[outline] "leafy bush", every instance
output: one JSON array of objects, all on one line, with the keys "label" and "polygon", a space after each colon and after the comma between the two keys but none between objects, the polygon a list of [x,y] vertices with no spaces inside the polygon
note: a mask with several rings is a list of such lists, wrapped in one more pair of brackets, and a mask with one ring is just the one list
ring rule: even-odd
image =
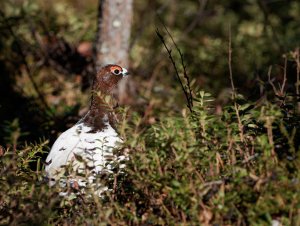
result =
[{"label": "leafy bush", "polygon": [[[27,146],[20,150],[7,150],[1,158],[1,223],[56,223],[78,224],[82,223],[137,224],[210,224],[258,225],[271,223],[272,219],[277,219],[286,225],[299,223],[299,211],[300,199],[298,190],[299,184],[299,117],[294,108],[289,108],[289,100],[279,105],[267,102],[259,107],[246,101],[240,96],[233,105],[228,105],[219,116],[213,113],[211,95],[200,90],[195,99],[193,113],[189,114],[184,109],[180,115],[168,116],[161,116],[156,123],[148,125],[136,114],[131,116],[131,122],[124,121],[120,130],[126,139],[126,144],[131,156],[126,175],[118,176],[118,187],[104,199],[83,197],[69,200],[59,197],[55,189],[51,189],[41,180],[42,176],[39,154],[45,151],[47,142]],[[32,171],[31,163],[38,164],[36,171]]]},{"label": "leafy bush", "polygon": [[[72,57],[80,41],[93,41],[96,28],[96,1],[88,0],[89,4],[62,0],[50,6],[40,1],[10,1],[2,2],[0,12],[0,93],[0,118],[2,122],[0,133],[0,159],[0,225],[44,225],[55,224],[78,225],[178,225],[270,225],[275,219],[283,225],[300,225],[299,158],[300,129],[299,78],[300,69],[298,39],[299,1],[293,1],[197,1],[175,1],[171,4],[167,1],[135,1],[131,55],[133,76],[139,84],[139,92],[136,98],[137,105],[119,112],[123,116],[118,130],[125,141],[123,148],[131,154],[125,174],[117,175],[107,184],[114,190],[103,198],[83,196],[60,198],[58,188],[48,186],[44,180],[43,161],[58,133],[71,126],[83,113],[82,106],[88,102],[89,93],[83,85],[84,75],[92,64],[91,59]],[[183,50],[193,89],[193,105],[190,111],[182,106],[186,103],[176,79],[170,75],[174,73],[160,41],[155,36],[157,13],[166,24]],[[228,48],[229,24],[231,28],[232,50],[232,72],[228,77]],[[230,77],[239,89],[230,88]],[[173,56],[176,64],[181,61],[180,56]],[[203,86],[213,94],[202,91]],[[63,52],[56,46],[63,46]]]}]

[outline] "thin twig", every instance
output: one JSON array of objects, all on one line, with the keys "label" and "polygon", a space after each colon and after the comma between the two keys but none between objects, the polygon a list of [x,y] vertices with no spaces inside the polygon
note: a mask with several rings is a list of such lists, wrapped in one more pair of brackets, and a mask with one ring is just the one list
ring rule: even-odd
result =
[{"label": "thin twig", "polygon": [[239,112],[238,105],[236,101],[236,92],[233,80],[232,65],[232,49],[231,32],[231,28],[229,25],[229,35],[228,52],[228,61],[229,73],[232,90],[232,98],[234,102],[234,106],[238,122],[238,124],[240,135],[240,139],[243,143],[244,139],[244,131],[243,133],[244,128],[240,118]]},{"label": "thin twig", "polygon": [[[158,29],[157,28],[156,33],[157,35],[163,44],[169,56],[170,61],[171,60],[173,67],[175,70],[175,74],[179,82],[184,93],[185,97],[187,101],[187,106],[191,113],[192,112],[193,112],[192,108],[193,106],[193,102],[192,104],[193,98],[191,93],[190,82],[186,72],[186,67],[184,63],[182,54],[176,44],[175,45],[176,49],[179,53],[181,58],[181,62],[184,70],[184,74],[185,78],[187,81],[187,90],[183,83],[180,77],[179,71],[173,58],[172,54],[172,50],[167,47],[169,46],[167,46],[163,36],[160,33]],[[173,43],[175,43],[172,37],[168,31],[168,34],[171,38]]]},{"label": "thin twig", "polygon": [[242,161],[243,164],[248,163],[248,162],[253,160],[259,156],[259,154],[257,153],[253,155],[249,157],[248,157]]},{"label": "thin twig", "polygon": [[189,76],[187,75],[186,66],[184,62],[184,58],[183,54],[180,49],[177,45],[172,36],[165,25],[164,23],[163,25],[167,33],[171,39],[176,49],[180,56],[181,62],[183,69],[184,78],[186,79],[187,84],[186,86],[188,90],[188,95],[191,107],[192,105],[193,107],[193,99],[191,86]]},{"label": "thin twig", "polygon": [[[296,85],[296,90],[297,100],[300,98],[300,93],[299,89],[300,85],[300,55],[299,46],[296,50],[296,55],[295,55],[297,70],[297,75],[296,82],[295,87]],[[298,104],[298,112],[300,112],[300,103],[298,100],[297,102]]]},{"label": "thin twig", "polygon": [[284,55],[285,62],[284,63],[284,75],[283,82],[281,86],[281,90],[279,91],[281,91],[280,95],[283,96],[284,96],[284,91],[287,79],[287,73],[286,75],[287,71],[287,57],[288,56]]},{"label": "thin twig", "polygon": [[278,90],[274,84],[273,79],[272,81],[271,76],[272,66],[269,67],[268,74],[268,83],[272,86],[273,92],[274,92],[276,97],[278,97],[281,103],[280,106],[283,106],[285,102],[286,96],[286,94],[284,92],[287,80],[287,57],[285,54],[284,59],[285,57],[284,70],[284,77],[282,83],[283,84],[278,84]]},{"label": "thin twig", "polygon": [[296,52],[296,56],[297,72],[297,78],[296,78],[297,80],[296,83],[297,81],[296,86],[296,94],[299,95],[300,95],[299,91],[300,83],[300,53],[299,48],[297,48]]},{"label": "thin twig", "polygon": [[234,83],[233,81],[232,64],[232,48],[231,31],[231,27],[229,27],[229,35],[228,52],[228,61],[229,73],[231,85],[232,91],[232,99],[235,99],[236,96]]},{"label": "thin twig", "polygon": [[275,94],[275,95],[279,95],[278,94],[277,90],[272,80],[271,79],[272,66],[270,66],[268,70],[268,81],[270,85],[271,85]]},{"label": "thin twig", "polygon": [[203,185],[205,186],[220,185],[224,183],[224,181],[222,180],[215,180],[217,181],[212,181],[204,183]]}]

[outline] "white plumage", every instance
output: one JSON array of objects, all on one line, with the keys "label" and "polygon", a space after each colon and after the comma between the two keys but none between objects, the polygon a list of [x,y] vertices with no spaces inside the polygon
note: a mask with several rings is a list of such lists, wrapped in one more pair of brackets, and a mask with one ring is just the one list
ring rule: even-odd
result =
[{"label": "white plumage", "polygon": [[[93,95],[89,112],[75,125],[60,135],[54,143],[46,160],[46,165],[45,170],[51,186],[59,182],[60,187],[71,187],[82,190],[81,188],[92,187],[94,192],[100,194],[108,188],[98,180],[100,177],[113,174],[114,166],[122,161],[127,160],[127,156],[114,154],[114,151],[122,141],[118,134],[114,128],[115,120],[114,115],[111,109],[105,101],[105,97],[94,94]],[[116,65],[107,65],[97,74],[95,82],[92,89],[101,93],[107,95],[112,89],[121,79],[128,74],[127,70]],[[125,167],[125,164],[121,164],[117,167],[121,168]]]},{"label": "white plumage", "polygon": [[[113,150],[121,140],[115,130],[107,123],[107,128],[100,132],[92,133],[88,133],[92,129],[82,123],[78,123],[60,135],[54,144],[46,160],[48,165],[44,168],[50,178],[55,178],[59,175],[62,170],[62,168],[71,163],[73,167],[74,172],[78,171],[81,172],[84,170],[84,163],[90,168],[94,168],[94,172],[97,173],[101,172],[107,163],[107,159],[112,158],[113,154]],[[78,157],[82,158],[83,161],[77,161]],[[108,165],[106,167],[109,171],[110,166]]]},{"label": "white plumage", "polygon": [[[50,180],[50,185],[54,185],[58,180],[61,187],[66,187],[66,183],[70,183],[71,187],[74,182],[77,182],[79,188],[86,187],[87,182],[99,195],[108,188],[100,183],[100,182],[95,180],[98,174],[104,174],[113,173],[112,171],[115,164],[126,159],[126,157],[114,155],[113,151],[122,141],[115,130],[110,126],[108,122],[106,124],[107,127],[101,132],[91,133],[91,128],[80,122],[60,135],[54,144],[46,160],[48,164],[45,168],[47,176]],[[65,170],[66,166],[70,166],[71,172],[66,175]],[[124,167],[124,164],[120,166],[120,168]]]}]

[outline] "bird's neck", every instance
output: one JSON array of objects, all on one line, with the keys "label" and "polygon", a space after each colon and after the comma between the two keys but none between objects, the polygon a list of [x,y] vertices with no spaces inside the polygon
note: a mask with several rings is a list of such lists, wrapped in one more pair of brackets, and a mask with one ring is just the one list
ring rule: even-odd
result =
[{"label": "bird's neck", "polygon": [[91,132],[103,131],[107,126],[108,124],[114,128],[116,128],[116,124],[117,120],[115,115],[113,111],[112,103],[109,103],[113,100],[112,99],[111,95],[105,94],[105,95],[98,92],[93,92],[92,95],[90,108],[88,112],[81,122],[83,122],[87,127],[88,125],[91,129],[90,133]]},{"label": "bird's neck", "polygon": [[113,111],[113,103],[114,101],[112,95],[98,91],[93,91],[92,94],[91,101],[90,110],[96,110],[100,112],[103,112],[103,114],[108,113]]}]

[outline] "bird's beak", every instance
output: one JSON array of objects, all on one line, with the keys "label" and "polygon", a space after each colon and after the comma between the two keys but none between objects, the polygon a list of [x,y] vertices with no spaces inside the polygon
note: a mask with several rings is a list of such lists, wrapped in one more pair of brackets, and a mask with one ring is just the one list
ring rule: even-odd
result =
[{"label": "bird's beak", "polygon": [[129,72],[126,70],[128,69],[122,68],[122,73],[123,77],[125,77],[129,75]]}]

